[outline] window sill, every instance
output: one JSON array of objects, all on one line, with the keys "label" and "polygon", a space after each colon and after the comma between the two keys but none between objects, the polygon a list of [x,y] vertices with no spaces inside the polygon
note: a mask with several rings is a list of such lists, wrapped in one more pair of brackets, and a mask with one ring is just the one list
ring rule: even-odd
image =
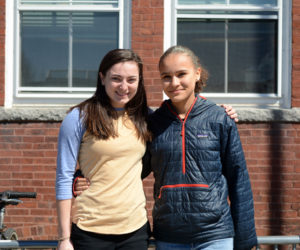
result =
[{"label": "window sill", "polygon": [[6,108],[0,107],[0,122],[61,122],[64,118],[68,111],[69,107],[49,107],[45,108],[35,107],[24,107],[10,108]]},{"label": "window sill", "polygon": [[[0,107],[0,122],[61,122],[64,118],[69,108],[70,107],[49,107],[45,108],[33,107],[26,107],[6,108]],[[248,108],[236,108],[239,118],[239,123],[246,123],[269,122],[300,123],[300,108],[282,109],[270,109]]]}]

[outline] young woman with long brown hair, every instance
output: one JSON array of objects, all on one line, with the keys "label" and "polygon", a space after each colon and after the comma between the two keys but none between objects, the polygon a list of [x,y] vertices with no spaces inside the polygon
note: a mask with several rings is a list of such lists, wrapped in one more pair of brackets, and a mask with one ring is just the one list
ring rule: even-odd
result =
[{"label": "young woman with long brown hair", "polygon": [[[140,57],[131,50],[123,49],[117,49],[109,52],[104,57],[99,67],[97,87],[95,94],[90,98],[72,108],[63,121],[60,128],[57,159],[57,169],[56,192],[59,230],[59,250],[73,249],[118,249],[143,250],[147,249],[147,242],[149,235],[145,196],[141,179],[142,165],[142,158],[145,152],[146,142],[151,138],[147,128],[146,119],[148,111],[143,79],[143,65]],[[78,161],[82,173],[91,180],[89,190],[76,199],[73,205],[71,219],[72,179]],[[72,221],[72,229],[69,228]]]}]

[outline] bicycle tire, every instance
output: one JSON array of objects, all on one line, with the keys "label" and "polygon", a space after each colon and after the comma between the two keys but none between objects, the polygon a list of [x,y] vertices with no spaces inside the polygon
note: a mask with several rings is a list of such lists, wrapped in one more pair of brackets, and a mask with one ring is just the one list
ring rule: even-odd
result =
[{"label": "bicycle tire", "polygon": [[[4,240],[18,240],[18,236],[16,232],[13,228],[8,228],[3,232],[3,236]],[[1,250],[19,250],[19,248],[9,249],[4,248],[4,249]]]},{"label": "bicycle tire", "polygon": [[18,237],[16,231],[12,228],[8,228],[4,231],[3,236],[5,240],[18,240]]}]

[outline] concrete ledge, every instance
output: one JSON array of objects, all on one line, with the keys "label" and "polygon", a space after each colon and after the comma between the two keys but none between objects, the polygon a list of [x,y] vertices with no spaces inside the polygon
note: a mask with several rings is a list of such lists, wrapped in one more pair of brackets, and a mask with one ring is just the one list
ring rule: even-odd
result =
[{"label": "concrete ledge", "polygon": [[[65,116],[68,109],[68,107],[62,107],[58,108],[54,107],[44,108],[35,108],[31,107],[25,108],[5,108],[1,107],[0,110],[0,123],[7,122],[61,122]],[[242,123],[272,122],[296,123],[300,123],[300,108],[284,109],[269,109],[247,108],[234,108],[237,110],[239,117],[239,121]]]},{"label": "concrete ledge", "polygon": [[0,108],[0,122],[54,122],[61,122],[67,113],[68,108],[67,107],[63,108],[35,108],[30,107],[26,108]]},{"label": "concrete ledge", "polygon": [[300,123],[300,108],[284,109],[265,109],[245,108],[241,109],[237,108],[236,109],[238,113],[240,122],[250,123],[261,122],[277,122],[296,123]]}]

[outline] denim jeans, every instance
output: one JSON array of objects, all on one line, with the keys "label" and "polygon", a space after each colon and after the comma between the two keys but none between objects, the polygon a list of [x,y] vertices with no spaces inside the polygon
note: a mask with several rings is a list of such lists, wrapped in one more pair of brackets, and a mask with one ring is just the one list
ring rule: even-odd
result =
[{"label": "denim jeans", "polygon": [[222,239],[210,241],[205,243],[198,243],[184,244],[172,243],[160,241],[156,241],[156,250],[233,250],[233,238],[225,238],[227,239]]}]

